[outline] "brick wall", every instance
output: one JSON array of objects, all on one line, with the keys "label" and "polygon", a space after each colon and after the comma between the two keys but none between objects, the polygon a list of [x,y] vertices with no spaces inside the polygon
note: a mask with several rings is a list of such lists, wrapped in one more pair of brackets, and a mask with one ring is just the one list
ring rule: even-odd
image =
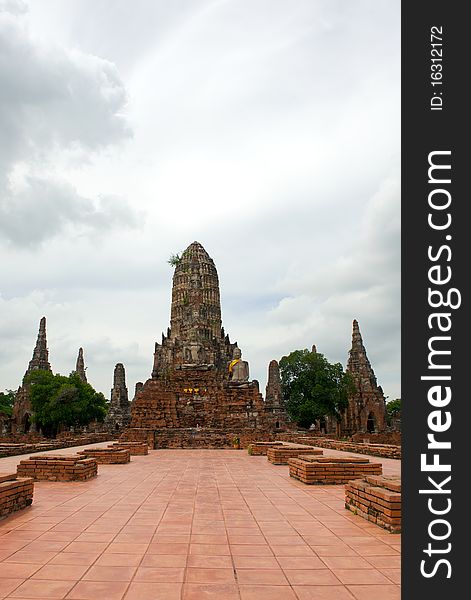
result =
[{"label": "brick wall", "polygon": [[351,481],[346,485],[345,492],[345,508],[355,513],[385,529],[393,533],[397,533],[401,532],[402,511],[401,494],[401,482],[400,477],[389,476],[371,477],[367,476],[356,480]]},{"label": "brick wall", "polygon": [[289,470],[290,476],[299,480],[306,484],[319,484],[323,485],[342,484],[365,474],[372,475],[381,475],[383,466],[379,463],[372,463],[366,458],[342,458],[322,457],[306,455],[295,458],[289,460]]},{"label": "brick wall", "polygon": [[20,477],[31,477],[35,480],[62,481],[85,481],[97,475],[97,462],[93,459],[84,458],[78,455],[42,455],[40,456],[33,456],[21,461],[17,468],[17,475]]},{"label": "brick wall", "polygon": [[95,459],[98,464],[124,464],[130,462],[130,453],[129,449],[107,448],[97,448],[93,449],[86,449],[78,452],[79,455],[88,458]]},{"label": "brick wall", "polygon": [[10,514],[31,505],[33,498],[34,483],[32,478],[26,477],[18,477],[16,473],[12,473],[6,474],[4,473],[0,475],[0,519],[4,518]]}]

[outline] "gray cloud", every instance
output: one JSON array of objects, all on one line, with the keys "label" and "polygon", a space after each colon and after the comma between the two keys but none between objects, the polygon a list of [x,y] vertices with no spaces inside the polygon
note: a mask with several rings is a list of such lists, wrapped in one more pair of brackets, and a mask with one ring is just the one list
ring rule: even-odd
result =
[{"label": "gray cloud", "polygon": [[20,192],[7,196],[0,200],[0,240],[2,236],[12,244],[17,246],[34,248],[41,243],[72,227],[76,230],[103,235],[109,230],[135,227],[138,222],[137,215],[122,198],[103,197],[93,201],[78,194],[75,189],[64,181],[57,181],[27,176]]},{"label": "gray cloud", "polygon": [[23,2],[3,2],[3,10],[0,14],[0,80],[2,84],[0,97],[0,234],[13,245],[33,247],[73,225],[84,231],[106,231],[115,227],[136,226],[136,216],[122,198],[108,196],[88,198],[78,192],[64,176],[57,173],[57,164],[62,165],[68,161],[75,166],[88,162],[90,154],[129,138],[130,130],[122,114],[126,101],[126,91],[115,66],[110,62],[76,50],[70,50],[44,42],[32,36],[22,17],[26,8]]}]

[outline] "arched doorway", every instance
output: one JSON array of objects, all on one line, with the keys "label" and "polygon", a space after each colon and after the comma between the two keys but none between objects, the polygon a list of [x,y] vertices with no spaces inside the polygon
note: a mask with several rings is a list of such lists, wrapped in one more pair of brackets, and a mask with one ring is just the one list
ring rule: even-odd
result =
[{"label": "arched doorway", "polygon": [[319,424],[320,432],[325,434],[327,431],[327,426],[326,419],[323,417],[322,417]]},{"label": "arched doorway", "polygon": [[31,422],[30,415],[29,413],[25,413],[22,420],[23,431],[24,433],[28,433],[31,427]]},{"label": "arched doorway", "polygon": [[367,432],[370,433],[374,433],[376,430],[376,420],[374,414],[370,412],[367,419]]}]

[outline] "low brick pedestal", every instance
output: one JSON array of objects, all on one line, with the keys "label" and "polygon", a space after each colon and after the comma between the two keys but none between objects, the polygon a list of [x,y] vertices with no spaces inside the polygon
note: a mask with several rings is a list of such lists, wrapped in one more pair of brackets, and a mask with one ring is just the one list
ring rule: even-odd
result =
[{"label": "low brick pedestal", "polygon": [[33,455],[28,459],[22,460],[17,468],[17,475],[20,477],[30,477],[36,480],[61,481],[85,481],[97,475],[97,461],[90,458],[85,458],[79,455]]},{"label": "low brick pedestal", "polygon": [[381,475],[383,466],[379,463],[370,463],[369,459],[356,457],[340,458],[314,456],[307,454],[306,455],[295,458],[289,460],[289,466],[290,476],[299,480],[306,484],[341,484],[346,483],[363,475]]},{"label": "low brick pedestal", "polygon": [[373,523],[393,533],[401,533],[401,480],[399,476],[366,476],[366,477],[348,482],[345,488],[345,508]]},{"label": "low brick pedestal", "polygon": [[289,460],[304,454],[315,455],[322,455],[323,451],[313,447],[289,445],[284,445],[280,447],[271,447],[267,449],[267,458],[270,463],[277,465],[287,465]]},{"label": "low brick pedestal", "polygon": [[139,442],[117,442],[108,446],[108,448],[121,449],[128,449],[131,455],[148,455],[148,444]]},{"label": "low brick pedestal", "polygon": [[7,517],[10,514],[31,505],[33,498],[33,492],[34,486],[33,479],[29,477],[18,477],[16,473],[0,473],[0,519]]},{"label": "low brick pedestal", "polygon": [[248,454],[254,456],[267,455],[268,448],[277,447],[282,447],[284,442],[251,442],[248,447]]},{"label": "low brick pedestal", "polygon": [[130,449],[106,448],[96,448],[92,449],[86,449],[77,453],[86,458],[92,458],[99,464],[124,464],[130,462]]}]

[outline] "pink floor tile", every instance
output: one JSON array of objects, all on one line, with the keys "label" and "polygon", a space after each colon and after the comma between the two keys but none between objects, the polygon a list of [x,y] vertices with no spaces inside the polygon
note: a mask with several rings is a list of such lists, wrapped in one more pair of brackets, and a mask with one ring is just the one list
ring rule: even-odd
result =
[{"label": "pink floor tile", "polygon": [[288,582],[282,570],[280,569],[238,569],[236,570],[238,582],[240,584],[283,585],[288,585]]},{"label": "pink floor tile", "polygon": [[134,579],[137,582],[157,582],[174,583],[183,582],[184,580],[185,569],[182,567],[139,567],[136,572]]},{"label": "pink floor tile", "polygon": [[399,586],[391,585],[354,585],[352,586],[347,586],[348,589],[352,594],[356,600],[401,600],[401,594]]},{"label": "pink floor tile", "polygon": [[182,583],[160,583],[156,585],[155,583],[150,583],[132,582],[123,600],[181,600],[181,595]]},{"label": "pink floor tile", "polygon": [[281,568],[286,569],[326,569],[327,567],[323,561],[319,558],[313,555],[314,556],[277,556],[276,558]]},{"label": "pink floor tile", "polygon": [[220,556],[192,555],[187,556],[187,567],[202,568],[232,568],[232,561],[231,556],[226,555]]},{"label": "pink floor tile", "polygon": [[108,581],[104,582],[88,581],[79,581],[67,596],[67,599],[76,600],[96,600],[100,598],[108,600],[121,600],[123,597],[128,586],[128,582],[112,582]]},{"label": "pink floor tile", "polygon": [[32,575],[33,579],[59,580],[72,581],[78,581],[83,575],[89,567],[86,565],[68,565],[48,564],[41,568]]},{"label": "pink floor tile", "polygon": [[4,597],[11,593],[21,585],[25,580],[24,578],[0,578],[0,597]]},{"label": "pink floor tile", "polygon": [[342,556],[338,557],[334,556],[324,556],[322,559],[326,566],[332,570],[337,569],[371,569],[372,565],[365,559],[359,556]]},{"label": "pink floor tile", "polygon": [[380,572],[388,578],[392,583],[400,585],[401,583],[401,570],[398,568],[392,568],[390,569],[380,569]]},{"label": "pink floor tile", "polygon": [[182,600],[240,600],[237,586],[235,584],[223,583],[216,584],[194,583],[184,583],[182,590]]},{"label": "pink floor tile", "polygon": [[[354,596],[345,587],[336,585],[328,586],[292,586],[295,592],[298,600],[354,600]],[[380,596],[375,600],[382,600]]]},{"label": "pink floor tile", "polygon": [[195,544],[191,543],[189,549],[189,554],[192,555],[218,556],[225,555],[230,555],[230,550],[228,545],[218,544]]},{"label": "pink floor tile", "polygon": [[29,577],[39,569],[41,568],[42,564],[20,563],[15,563],[3,562],[0,566],[0,579],[9,578],[16,578],[25,579]]},{"label": "pink floor tile", "polygon": [[233,556],[233,560],[234,564],[237,569],[280,569],[280,562],[275,557],[271,556]]},{"label": "pink floor tile", "polygon": [[15,589],[11,596],[21,598],[32,598],[57,599],[65,598],[68,591],[72,588],[75,583],[74,581],[44,580],[29,579]]},{"label": "pink floor tile", "polygon": [[[332,600],[394,600],[398,597],[400,574],[400,536],[390,535],[344,509],[343,486],[306,486],[290,479],[287,468],[270,465],[264,457],[250,457],[244,452],[229,452],[221,450],[159,450],[133,460],[125,467],[111,465],[101,468],[99,477],[83,484],[36,482],[33,507],[0,523],[0,584],[6,586],[0,595],[16,598],[66,597],[72,600],[180,600],[186,600]],[[18,456],[0,460],[0,468],[7,460],[11,471]],[[398,471],[399,461],[385,461],[386,467]]]},{"label": "pink floor tile", "polygon": [[328,569],[319,569],[315,570],[307,569],[297,569],[295,570],[290,569],[286,570],[283,570],[288,580],[291,585],[337,585],[341,583],[337,577]]},{"label": "pink floor tile", "polygon": [[233,556],[273,556],[273,552],[271,548],[267,545],[258,545],[254,546],[242,545],[235,545],[230,548]]},{"label": "pink floor tile", "polygon": [[156,542],[151,544],[146,548],[145,552],[149,554],[163,554],[168,555],[172,554],[187,555],[189,546],[188,544],[176,543],[166,543]]},{"label": "pink floor tile", "polygon": [[93,565],[86,573],[83,577],[83,581],[130,581],[136,571],[136,567],[132,566],[99,566]]},{"label": "pink floor tile", "polygon": [[48,564],[55,565],[90,565],[98,558],[98,553],[90,553],[92,554],[85,553],[63,552],[58,554],[52,558]]},{"label": "pink floor tile", "polygon": [[140,563],[142,567],[185,567],[187,563],[187,555],[173,555],[151,554],[146,554],[143,558],[141,563]]},{"label": "pink floor tile", "polygon": [[39,552],[29,552],[19,551],[5,558],[5,562],[23,563],[27,563],[44,564],[53,558],[56,554],[56,552],[49,551]]},{"label": "pink floor tile", "polygon": [[361,568],[363,569],[334,569],[333,572],[338,579],[345,585],[360,584],[388,584],[390,582],[383,574],[376,570],[367,569]]},{"label": "pink floor tile", "polygon": [[241,600],[297,600],[294,592],[291,587],[287,586],[257,585],[240,585],[240,596]]},{"label": "pink floor tile", "polygon": [[205,583],[209,584],[218,583],[235,583],[234,571],[230,568],[205,568],[191,567],[187,569],[186,576],[186,581],[190,583]]}]

